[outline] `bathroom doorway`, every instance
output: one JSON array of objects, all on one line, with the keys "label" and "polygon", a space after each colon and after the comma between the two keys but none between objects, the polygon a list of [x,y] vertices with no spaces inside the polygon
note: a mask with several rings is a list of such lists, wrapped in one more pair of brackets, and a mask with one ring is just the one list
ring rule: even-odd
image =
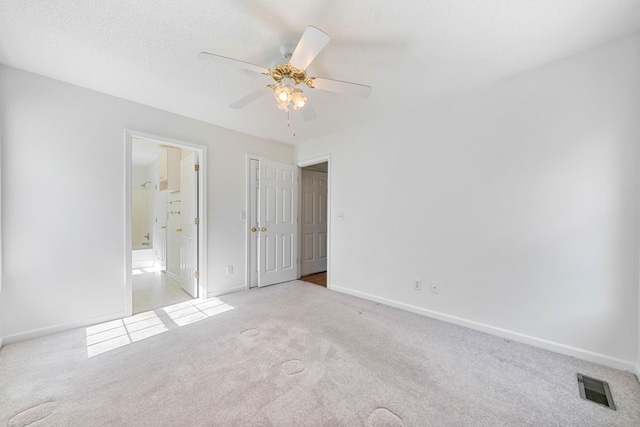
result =
[{"label": "bathroom doorway", "polygon": [[129,168],[129,203],[130,223],[129,233],[130,252],[127,284],[130,313],[134,314],[190,300],[206,294],[200,287],[204,253],[203,244],[204,211],[203,170],[204,148],[159,139],[145,135],[127,133],[130,157]]}]

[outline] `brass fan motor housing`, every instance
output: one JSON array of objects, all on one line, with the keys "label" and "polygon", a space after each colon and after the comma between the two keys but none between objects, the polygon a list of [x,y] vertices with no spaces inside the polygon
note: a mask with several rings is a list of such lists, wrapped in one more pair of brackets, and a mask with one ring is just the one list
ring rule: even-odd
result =
[{"label": "brass fan motor housing", "polygon": [[303,70],[298,69],[287,63],[278,65],[270,69],[264,74],[272,77],[276,81],[279,86],[285,78],[289,78],[293,80],[296,85],[303,83],[307,85],[308,87],[313,88],[313,83],[314,77],[307,77],[306,72]]}]

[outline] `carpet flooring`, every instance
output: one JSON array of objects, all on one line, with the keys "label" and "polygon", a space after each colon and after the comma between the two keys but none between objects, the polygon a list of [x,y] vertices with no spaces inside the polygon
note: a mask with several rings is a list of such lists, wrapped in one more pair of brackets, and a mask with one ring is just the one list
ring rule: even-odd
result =
[{"label": "carpet flooring", "polygon": [[[121,320],[8,345],[0,349],[0,424],[12,426],[183,426],[522,426],[640,426],[640,384],[632,374],[561,355],[331,291],[312,284],[297,281],[232,294],[196,303],[188,302]],[[575,375],[579,373],[609,381],[617,411],[580,399]]]}]

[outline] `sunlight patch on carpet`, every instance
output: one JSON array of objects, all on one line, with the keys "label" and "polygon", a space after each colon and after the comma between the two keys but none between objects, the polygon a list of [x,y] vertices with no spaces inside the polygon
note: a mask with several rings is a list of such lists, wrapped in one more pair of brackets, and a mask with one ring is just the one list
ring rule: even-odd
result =
[{"label": "sunlight patch on carpet", "polygon": [[233,307],[216,298],[201,301],[194,300],[171,305],[158,310],[140,313],[133,316],[103,323],[86,328],[87,357],[93,357],[138,341],[158,335],[172,329],[194,323],[233,309]]},{"label": "sunlight patch on carpet", "polygon": [[153,311],[138,314],[132,317],[120,319],[86,328],[87,354],[89,358],[124,346],[143,339],[160,334],[169,330],[164,323]]},{"label": "sunlight patch on carpet", "polygon": [[216,298],[212,298],[204,301],[189,301],[166,307],[162,309],[171,319],[177,326],[182,326],[202,320],[233,309],[233,307]]}]

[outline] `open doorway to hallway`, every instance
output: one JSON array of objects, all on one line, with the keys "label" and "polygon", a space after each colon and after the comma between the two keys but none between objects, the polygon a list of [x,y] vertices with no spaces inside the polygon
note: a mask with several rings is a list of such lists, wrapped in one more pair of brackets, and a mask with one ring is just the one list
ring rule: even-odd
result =
[{"label": "open doorway to hallway", "polygon": [[199,187],[200,164],[198,160],[202,155],[201,151],[189,146],[165,142],[142,136],[132,135],[131,139],[130,190],[131,270],[129,284],[131,291],[131,313],[138,313],[190,300],[199,297],[199,258],[201,253],[199,231],[201,225],[199,205],[202,197]]},{"label": "open doorway to hallway", "polygon": [[328,227],[328,163],[326,161],[301,168],[301,203],[300,240],[300,280],[327,287],[327,279],[328,249],[327,243]]}]

